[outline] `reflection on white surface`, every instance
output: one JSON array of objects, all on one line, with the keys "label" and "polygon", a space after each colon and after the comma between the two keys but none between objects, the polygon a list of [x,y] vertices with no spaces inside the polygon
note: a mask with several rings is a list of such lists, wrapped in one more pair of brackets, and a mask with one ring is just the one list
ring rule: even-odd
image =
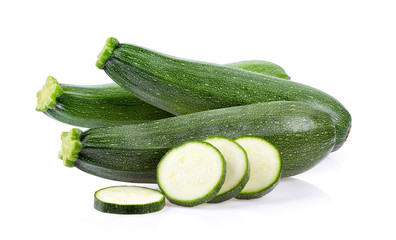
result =
[{"label": "reflection on white surface", "polygon": [[188,218],[201,218],[202,215],[209,214],[213,211],[220,211],[224,214],[237,215],[241,213],[253,213],[253,214],[261,212],[281,214],[286,210],[289,212],[299,211],[303,208],[312,208],[323,206],[330,203],[331,197],[320,188],[308,182],[295,178],[283,178],[279,183],[277,187],[271,192],[261,198],[248,200],[232,199],[222,203],[207,203],[191,208],[181,207],[168,202],[166,202],[166,208],[169,214],[180,214]]},{"label": "reflection on white surface", "polygon": [[323,190],[316,186],[312,184],[296,178],[286,178],[281,180],[278,186],[273,190],[272,194],[268,196],[270,201],[275,201],[278,205],[282,202],[286,202],[291,203],[291,202],[308,201],[313,201],[317,202],[326,201],[330,200],[330,196],[326,194]]}]

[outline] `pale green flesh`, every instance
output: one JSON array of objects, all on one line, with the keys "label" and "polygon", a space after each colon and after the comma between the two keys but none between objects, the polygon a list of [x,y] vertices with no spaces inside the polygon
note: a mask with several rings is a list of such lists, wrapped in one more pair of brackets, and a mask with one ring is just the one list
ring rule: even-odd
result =
[{"label": "pale green flesh", "polygon": [[149,188],[137,186],[114,186],[110,187],[104,188],[95,192],[94,199],[94,208],[100,212],[116,214],[145,214],[159,211],[164,208],[165,204],[165,195],[160,192],[160,191]]},{"label": "pale green flesh", "polygon": [[222,184],[225,165],[224,160],[219,151],[209,144],[202,142],[190,142],[184,144],[169,151],[160,162],[157,169],[157,175],[158,183],[161,189],[169,199],[175,203],[200,201],[202,199],[210,195],[214,196],[213,192],[218,192],[220,188],[219,184]]},{"label": "pale green flesh", "polygon": [[250,177],[248,182],[241,192],[241,194],[248,194],[255,193],[263,191],[269,187],[275,182],[279,179],[281,168],[281,162],[279,152],[274,147],[274,146],[263,140],[259,138],[253,137],[244,137],[238,138],[235,141],[243,147],[247,153],[250,167]]},{"label": "pale green flesh", "polygon": [[222,137],[212,137],[204,140],[204,141],[210,143],[220,151],[224,158],[226,162],[226,176],[225,181],[222,187],[219,192],[216,196],[222,195],[227,192],[235,188],[242,180],[248,172],[248,163],[246,153],[237,143],[230,139]]},{"label": "pale green flesh", "polygon": [[95,196],[99,201],[110,203],[124,205],[139,205],[151,203],[160,201],[164,196],[164,195],[157,191],[146,188],[131,186],[119,186],[113,187],[103,189],[97,192]]}]

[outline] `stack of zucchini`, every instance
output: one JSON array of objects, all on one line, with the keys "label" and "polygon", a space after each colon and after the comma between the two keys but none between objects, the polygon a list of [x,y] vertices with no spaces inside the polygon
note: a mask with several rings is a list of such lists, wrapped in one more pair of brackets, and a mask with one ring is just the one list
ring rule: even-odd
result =
[{"label": "stack of zucchini", "polygon": [[[38,92],[36,109],[61,122],[90,129],[86,131],[74,128],[69,132],[62,133],[62,146],[59,156],[67,167],[76,167],[85,172],[108,179],[137,183],[157,183],[169,201],[182,206],[194,206],[206,202],[220,202],[233,198],[249,199],[261,197],[273,189],[280,178],[302,173],[316,165],[328,154],[339,149],[345,141],[351,128],[351,116],[341,103],[326,93],[311,87],[291,81],[289,77],[280,66],[267,61],[248,61],[222,65],[186,60],[166,55],[133,45],[120,43],[114,38],[109,38],[99,56],[96,64],[99,69],[103,69],[116,84],[93,86],[77,86],[58,83],[52,76],[48,77],[44,87]],[[120,186],[102,189],[95,193],[95,208],[101,211],[117,213],[143,213],[157,211],[163,208],[164,200],[162,192],[134,186]]]}]

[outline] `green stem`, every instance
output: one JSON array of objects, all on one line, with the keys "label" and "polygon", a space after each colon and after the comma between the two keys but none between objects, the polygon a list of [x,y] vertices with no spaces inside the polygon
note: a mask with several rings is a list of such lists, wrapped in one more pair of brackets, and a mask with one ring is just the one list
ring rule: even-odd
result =
[{"label": "green stem", "polygon": [[51,76],[48,76],[45,84],[42,88],[42,89],[37,92],[37,100],[36,111],[46,111],[46,110],[55,108],[56,104],[56,98],[62,95],[63,94],[63,90],[55,78]]},{"label": "green stem", "polygon": [[99,53],[96,65],[99,69],[103,69],[107,61],[112,54],[115,48],[118,46],[119,42],[116,38],[110,37],[109,37],[106,42],[105,45],[100,53]]},{"label": "green stem", "polygon": [[64,165],[68,167],[73,167],[78,158],[79,153],[82,149],[82,145],[80,139],[83,132],[83,131],[77,128],[73,128],[68,132],[62,132],[61,136],[62,144],[61,149],[59,152],[58,157],[62,160],[63,160]]}]

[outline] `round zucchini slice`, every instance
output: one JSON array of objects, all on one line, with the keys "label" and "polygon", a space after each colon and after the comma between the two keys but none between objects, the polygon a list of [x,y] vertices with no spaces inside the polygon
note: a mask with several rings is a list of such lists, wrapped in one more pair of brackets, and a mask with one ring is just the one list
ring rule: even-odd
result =
[{"label": "round zucchini slice", "polygon": [[143,187],[135,186],[113,186],[111,187],[104,188],[95,192],[94,208],[99,211],[107,213],[124,214],[142,214],[155,212],[160,210],[164,208],[165,204],[165,196],[159,191],[152,189]]},{"label": "round zucchini slice", "polygon": [[246,153],[244,149],[237,143],[233,140],[229,138],[217,136],[213,136],[203,140],[204,141],[210,143],[220,151],[224,158],[226,163],[226,174],[225,181],[219,192],[217,194],[209,203],[218,203],[223,202],[232,198],[238,195],[248,182],[249,178],[249,169],[248,158]]},{"label": "round zucchini slice", "polygon": [[190,141],[173,148],[162,158],[157,167],[157,181],[160,188],[170,202],[181,206],[192,207],[212,200],[219,191],[225,179],[225,173],[226,169],[224,159],[218,149],[208,143],[200,141]]},{"label": "round zucchini slice", "polygon": [[248,182],[236,198],[243,199],[247,199],[260,198],[273,190],[279,181],[281,175],[282,163],[281,156],[277,148],[269,142],[262,138],[249,136],[243,136],[234,140],[243,147],[247,153],[250,169],[250,177]]}]

